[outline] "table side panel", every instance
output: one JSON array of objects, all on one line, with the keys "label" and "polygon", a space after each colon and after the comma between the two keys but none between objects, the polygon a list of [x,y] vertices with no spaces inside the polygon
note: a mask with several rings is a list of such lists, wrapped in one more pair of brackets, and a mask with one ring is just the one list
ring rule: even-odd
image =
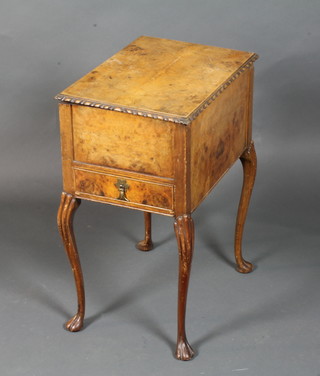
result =
[{"label": "table side panel", "polygon": [[191,124],[191,206],[193,211],[214,186],[239,157],[245,149],[248,144],[248,125],[249,116],[250,80],[251,74],[249,70],[240,76]]},{"label": "table side panel", "polygon": [[173,123],[165,122],[160,120],[112,111],[75,105],[72,112],[73,118],[74,159],[81,162],[117,168],[159,176],[173,178],[173,157],[172,152],[173,136]]},{"label": "table side panel", "polygon": [[251,143],[252,139],[252,128],[253,108],[253,99],[254,79],[254,66],[252,65],[250,69],[248,71],[248,79],[249,83],[248,94],[248,100],[247,107],[248,115],[247,140],[247,146]]}]

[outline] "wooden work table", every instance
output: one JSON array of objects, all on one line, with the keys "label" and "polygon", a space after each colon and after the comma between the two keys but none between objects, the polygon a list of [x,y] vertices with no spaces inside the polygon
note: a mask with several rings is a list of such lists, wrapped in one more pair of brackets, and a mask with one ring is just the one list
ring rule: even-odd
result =
[{"label": "wooden work table", "polygon": [[144,211],[145,223],[145,237],[136,247],[146,252],[152,249],[151,230],[151,213],[173,216],[179,252],[178,331],[176,358],[184,360],[192,359],[193,351],[187,340],[185,330],[185,318],[187,294],[194,243],[194,226],[191,214],[233,164],[240,158],[244,169],[244,180],[236,224],[235,251],[237,270],[242,273],[252,272],[252,264],[243,259],[241,248],[243,230],[256,170],[256,156],[251,134],[253,78],[253,63],[257,58],[257,54],[227,49],[143,36],[133,42],[56,96],[59,102],[62,154],[63,190],[58,215],[58,226],[74,273],[78,297],[78,313],[65,324],[69,331],[79,331],[83,326],[85,307],[83,278],[72,225],[73,214],[83,199]]}]

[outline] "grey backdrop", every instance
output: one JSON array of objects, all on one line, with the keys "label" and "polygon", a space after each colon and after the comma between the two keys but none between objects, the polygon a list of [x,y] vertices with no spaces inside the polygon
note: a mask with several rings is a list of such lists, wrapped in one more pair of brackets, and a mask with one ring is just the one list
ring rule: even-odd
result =
[{"label": "grey backdrop", "polygon": [[[68,1],[54,0],[0,0],[0,243],[1,260],[0,277],[0,375],[65,375],[171,375],[283,375],[320,375],[320,293],[319,214],[320,150],[319,146],[320,92],[320,0],[160,0],[72,0]],[[154,239],[158,248],[146,255],[135,250],[134,245],[143,233],[142,215],[138,212],[84,202],[75,218],[75,228],[85,276],[87,296],[87,317],[85,330],[75,335],[64,331],[62,324],[76,309],[76,298],[72,275],[56,229],[55,219],[61,188],[59,133],[54,95],[123,47],[139,35],[148,35],[257,52],[254,106],[254,135],[258,157],[258,174],[247,223],[244,242],[246,256],[258,266],[251,275],[239,275],[234,270],[232,251],[234,224],[242,177],[241,166],[238,162],[194,215],[196,227],[196,245],[188,303],[187,324],[190,341],[199,354],[192,362],[183,363],[173,359],[176,325],[177,253],[171,218],[154,216]]]}]

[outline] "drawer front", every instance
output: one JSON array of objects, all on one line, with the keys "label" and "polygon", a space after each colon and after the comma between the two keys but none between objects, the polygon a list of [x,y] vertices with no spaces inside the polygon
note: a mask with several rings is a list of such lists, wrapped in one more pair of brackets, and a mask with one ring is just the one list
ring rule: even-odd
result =
[{"label": "drawer front", "polygon": [[75,193],[77,196],[92,199],[98,201],[102,201],[118,205],[141,209],[147,211],[148,207],[155,208],[164,209],[164,213],[172,214],[173,208],[173,185],[150,182],[124,177],[120,175],[114,175],[88,171],[79,169],[74,169],[75,185]]},{"label": "drawer front", "polygon": [[145,117],[100,109],[74,105],[72,111],[74,160],[80,162],[143,173],[151,174],[155,176],[173,178],[173,168],[173,123],[163,121]]}]

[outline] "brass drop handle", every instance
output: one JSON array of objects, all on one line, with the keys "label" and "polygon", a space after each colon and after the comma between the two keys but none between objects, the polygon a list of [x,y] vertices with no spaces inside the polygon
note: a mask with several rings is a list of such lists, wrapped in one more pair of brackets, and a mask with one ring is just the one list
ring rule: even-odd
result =
[{"label": "brass drop handle", "polygon": [[129,201],[126,196],[126,192],[129,187],[129,186],[126,181],[127,180],[122,179],[118,179],[116,184],[115,185],[119,191],[119,195],[117,199],[119,200],[128,201]]}]

